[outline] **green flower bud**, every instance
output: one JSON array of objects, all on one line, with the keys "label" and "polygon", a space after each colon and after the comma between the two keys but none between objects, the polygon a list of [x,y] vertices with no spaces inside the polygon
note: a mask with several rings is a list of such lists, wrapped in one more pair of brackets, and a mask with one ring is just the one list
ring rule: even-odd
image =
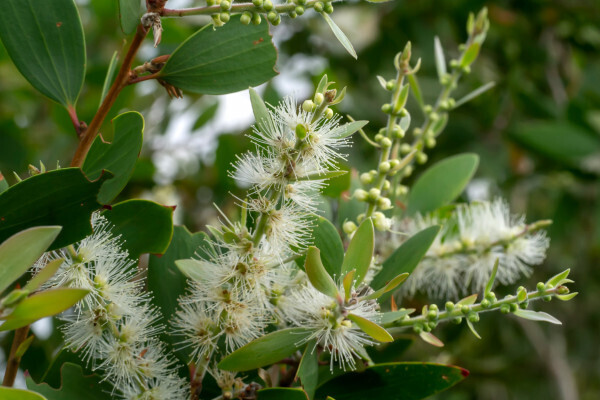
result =
[{"label": "green flower bud", "polygon": [[261,22],[261,17],[259,13],[253,13],[252,18],[252,23],[255,25],[259,25]]},{"label": "green flower bud", "polygon": [[436,139],[432,137],[428,137],[425,141],[425,145],[429,148],[431,148],[435,147],[436,143]]},{"label": "green flower bud", "polygon": [[389,198],[384,197],[380,197],[377,201],[377,204],[380,209],[384,210],[388,210],[392,208],[391,201]]},{"label": "green flower bud", "polygon": [[394,138],[402,139],[405,135],[405,131],[398,125],[395,125],[392,131],[392,134]]},{"label": "green flower bud", "polygon": [[412,173],[413,171],[413,167],[410,165],[409,165],[405,167],[403,173],[405,177],[409,177]]},{"label": "green flower bud", "polygon": [[249,25],[252,19],[252,14],[249,12],[245,12],[241,15],[240,19],[241,23],[245,25]]},{"label": "green flower bud", "polygon": [[264,0],[262,6],[265,11],[271,11],[273,8],[273,3],[269,0]]},{"label": "green flower bud", "polygon": [[542,299],[545,302],[550,302],[552,300],[552,296],[550,295],[545,295],[547,296],[543,296]]},{"label": "green flower bud", "polygon": [[491,304],[489,300],[485,299],[484,298],[481,302],[481,306],[486,309],[491,307]]},{"label": "green flower bud", "polygon": [[383,186],[383,190],[389,190],[389,189],[391,185],[390,181],[388,180],[384,180]]},{"label": "green flower bud", "polygon": [[438,314],[437,311],[433,310],[429,310],[427,314],[427,318],[432,320],[436,319]]},{"label": "green flower bud", "polygon": [[224,12],[220,13],[220,19],[223,23],[227,23],[230,19],[230,14],[227,12]]},{"label": "green flower bud", "polygon": [[371,200],[376,200],[380,197],[381,193],[379,189],[375,188],[371,188],[369,191],[368,195]]},{"label": "green flower bud", "polygon": [[351,221],[346,221],[343,225],[343,231],[348,235],[353,233],[356,231],[357,227],[355,223]]},{"label": "green flower bud", "polygon": [[220,6],[221,10],[226,11],[230,9],[231,5],[231,3],[227,0],[222,0],[222,3],[221,1]]},{"label": "green flower bud", "polygon": [[278,14],[276,11],[269,11],[267,15],[267,20],[273,24],[275,24],[279,15]]},{"label": "green flower bud", "polygon": [[324,12],[330,14],[334,11],[333,6],[331,2],[328,2],[324,4]]},{"label": "green flower bud", "polygon": [[461,324],[462,320],[462,317],[456,317],[452,319],[452,323],[453,323],[457,325]]},{"label": "green flower bud", "polygon": [[368,193],[364,190],[360,189],[356,189],[354,192],[354,197],[359,201],[366,201],[368,197]]},{"label": "green flower bud", "polygon": [[396,195],[399,196],[405,196],[408,192],[408,187],[404,185],[399,185],[396,190]]},{"label": "green flower bud", "polygon": [[413,328],[413,330],[416,334],[420,334],[423,330],[423,326],[420,324],[415,324]]},{"label": "green flower bud", "polygon": [[304,140],[307,136],[308,133],[307,130],[306,126],[303,124],[298,124],[295,129],[296,137],[301,140]]},{"label": "green flower bud", "polygon": [[468,320],[473,323],[479,322],[480,318],[478,313],[473,312],[468,315]]},{"label": "green flower bud", "polygon": [[385,137],[382,139],[381,140],[381,146],[384,148],[388,148],[392,146],[392,142],[389,138]]},{"label": "green flower bud", "polygon": [[380,142],[386,137],[380,133],[379,133],[375,135],[374,140],[379,143]]},{"label": "green flower bud", "polygon": [[[379,164],[379,168],[378,168],[381,173],[386,173],[390,170],[391,166],[389,162],[385,161]],[[383,146],[386,147],[388,146]]]},{"label": "green flower bud", "polygon": [[360,176],[360,180],[363,185],[367,185],[373,182],[373,177],[371,174],[367,173],[362,173]]},{"label": "green flower bud", "polygon": [[406,154],[410,153],[411,150],[412,152],[412,146],[407,143],[403,143],[400,147],[400,152],[405,155]]},{"label": "green flower bud", "polygon": [[538,282],[536,286],[536,287],[538,291],[543,293],[544,292],[546,288],[544,283],[542,282]]},{"label": "green flower bud", "polygon": [[360,213],[362,214],[359,214],[357,218],[357,222],[360,223],[365,219],[366,215],[364,213]]},{"label": "green flower bud", "polygon": [[297,11],[290,11],[288,14],[288,16],[292,19],[294,19],[299,15],[295,12]]},{"label": "green flower bud", "polygon": [[315,104],[319,106],[323,103],[324,99],[324,95],[321,93],[316,93],[314,97],[314,100]]},{"label": "green flower bud", "polygon": [[392,105],[388,103],[385,103],[381,108],[382,112],[387,113],[385,114],[390,114],[392,110]]},{"label": "green flower bud", "polygon": [[420,136],[423,134],[423,130],[420,128],[414,128],[413,130],[413,134],[415,137],[419,137]]},{"label": "green flower bud", "polygon": [[396,85],[396,81],[394,80],[390,80],[386,82],[386,89],[390,91],[393,91],[395,89]]},{"label": "green flower bud", "polygon": [[425,114],[429,114],[432,113],[433,109],[434,108],[430,105],[425,105],[423,108],[423,110]]},{"label": "green flower bud", "polygon": [[426,154],[422,152],[418,152],[415,157],[417,163],[420,164],[424,164],[427,162],[428,158]]},{"label": "green flower bud", "polygon": [[384,214],[380,212],[376,212],[372,215],[374,216],[373,222],[376,229],[383,232],[389,230],[391,227],[391,222],[390,220],[386,218]]},{"label": "green flower bud", "polygon": [[253,0],[252,2],[255,7],[262,7],[263,3],[263,0]]},{"label": "green flower bud", "polygon": [[449,311],[450,312],[454,310],[455,306],[455,304],[451,301],[447,301],[445,304],[445,310]]},{"label": "green flower bud", "polygon": [[461,305],[461,310],[460,308],[461,313],[465,315],[469,314],[470,310],[470,307],[466,305]]},{"label": "green flower bud", "polygon": [[511,308],[509,304],[502,304],[500,308],[500,312],[503,314],[508,314],[511,310]]},{"label": "green flower bud", "polygon": [[317,2],[313,4],[315,5],[313,6],[315,11],[321,13],[319,12],[323,12],[324,8],[324,4],[321,2]]},{"label": "green flower bud", "polygon": [[300,16],[304,14],[305,10],[305,8],[304,7],[299,5],[295,9],[296,14]]},{"label": "green flower bud", "polygon": [[324,115],[326,119],[331,119],[334,115],[333,109],[327,108]]},{"label": "green flower bud", "polygon": [[313,101],[311,100],[305,100],[303,103],[302,107],[305,112],[310,112],[314,109],[315,105]]}]

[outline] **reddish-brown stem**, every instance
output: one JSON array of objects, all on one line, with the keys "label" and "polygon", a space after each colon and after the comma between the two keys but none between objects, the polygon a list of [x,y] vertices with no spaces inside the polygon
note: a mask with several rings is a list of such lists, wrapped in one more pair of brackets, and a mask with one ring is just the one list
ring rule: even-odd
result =
[{"label": "reddish-brown stem", "polygon": [[70,118],[77,134],[80,138],[86,126],[85,123],[80,122],[78,117],[74,106],[70,105],[67,109]]},{"label": "reddish-brown stem", "polygon": [[109,90],[107,94],[88,127],[80,138],[80,142],[71,163],[72,167],[81,167],[90,148],[99,131],[100,128],[116,99],[123,88],[129,84],[130,71],[136,54],[148,32],[149,31],[140,24],[132,41],[115,80]]},{"label": "reddish-brown stem", "polygon": [[14,383],[18,369],[21,359],[21,357],[17,355],[17,351],[20,345],[24,342],[27,337],[29,330],[29,325],[24,327],[18,328],[15,332],[11,348],[3,381],[3,386],[12,387]]},{"label": "reddish-brown stem", "polygon": [[157,78],[159,76],[159,72],[158,72],[156,73],[155,73],[143,76],[130,79],[129,78],[128,84],[133,84],[144,81]]}]

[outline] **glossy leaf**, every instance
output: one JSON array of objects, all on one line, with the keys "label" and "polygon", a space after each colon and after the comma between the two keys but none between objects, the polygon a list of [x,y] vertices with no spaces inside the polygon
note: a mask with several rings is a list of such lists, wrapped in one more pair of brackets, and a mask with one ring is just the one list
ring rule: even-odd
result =
[{"label": "glossy leaf", "polygon": [[403,273],[412,273],[435,239],[440,230],[440,226],[431,226],[415,234],[398,248],[385,260],[379,273],[374,278],[371,283],[371,288],[378,289],[384,286],[394,277]]},{"label": "glossy leaf", "polygon": [[321,261],[320,252],[318,248],[313,246],[309,247],[306,255],[305,270],[309,280],[315,289],[328,296],[335,298],[338,296],[338,289],[332,278],[325,269]]},{"label": "glossy leaf", "polygon": [[348,314],[347,318],[356,324],[362,331],[366,333],[374,339],[380,342],[392,342],[393,338],[384,328],[373,322],[363,317],[353,314]]},{"label": "glossy leaf", "polygon": [[91,182],[87,180],[79,168],[66,168],[35,175],[12,186],[0,195],[0,242],[20,231],[34,226],[51,225],[58,225],[63,227],[61,232],[51,246],[50,250],[66,246],[79,240],[92,233],[90,218],[93,211],[97,210],[100,206],[96,199],[98,193],[103,182],[110,177],[111,173],[104,173],[98,180]]},{"label": "glossy leaf", "polygon": [[273,122],[270,114],[266,105],[263,100],[257,92],[252,88],[250,88],[249,91],[252,108],[256,123],[257,126],[267,128],[272,126]]},{"label": "glossy leaf", "polygon": [[295,388],[284,388],[277,387],[273,388],[268,388],[262,389],[258,391],[256,399],[259,400],[308,400],[309,398],[305,392],[301,389]]},{"label": "glossy leaf", "polygon": [[99,377],[95,375],[85,376],[81,366],[68,362],[62,365],[61,370],[61,386],[56,389],[50,386],[46,383],[35,383],[31,377],[26,377],[26,382],[28,389],[33,390],[43,395],[49,400],[73,400],[77,399],[94,400],[109,400],[114,398],[111,394],[113,387],[108,381],[101,382]]},{"label": "glossy leaf", "polygon": [[[319,216],[316,219],[314,224],[312,233],[314,246],[320,250],[321,258],[324,267],[330,276],[339,276],[344,256],[344,249],[342,241],[338,232],[334,225],[327,219]],[[299,260],[299,265],[303,266],[305,261],[305,257],[301,257]]]},{"label": "glossy leaf", "polygon": [[255,340],[236,350],[222,359],[218,366],[221,369],[231,371],[245,371],[261,367],[275,363],[287,357],[304,345],[304,341],[312,332],[303,328],[287,328],[270,333]]},{"label": "glossy leaf", "polygon": [[2,386],[0,386],[0,399],[5,400],[45,400],[47,399],[38,393],[26,390],[20,389],[11,388]]},{"label": "glossy leaf", "polygon": [[307,344],[301,359],[296,376],[297,380],[299,378],[308,399],[312,400],[318,384],[318,361],[319,355],[316,346],[316,341],[313,339],[307,343]]},{"label": "glossy leaf", "polygon": [[100,106],[106,95],[112,83],[114,74],[115,73],[118,61],[118,53],[119,52],[115,51],[112,56],[108,67],[103,86],[99,102],[99,106]]},{"label": "glossy leaf", "polygon": [[142,14],[141,3],[139,0],[119,0],[118,3],[119,7],[119,11],[120,25],[122,30],[125,34],[129,34],[135,31],[136,27],[140,22],[140,18]]},{"label": "glossy leaf", "polygon": [[317,398],[323,398],[327,395],[331,396],[337,400],[373,399],[400,400],[419,400],[448,389],[464,379],[469,372],[459,367],[431,363],[411,362],[381,364],[372,366],[361,372],[353,372],[344,374],[329,381],[320,387],[317,391]]},{"label": "glossy leaf", "polygon": [[344,294],[347,302],[350,298],[351,294],[351,290],[354,282],[354,276],[357,270],[353,270],[349,272],[344,277],[342,283],[343,281]]},{"label": "glossy leaf", "polygon": [[417,213],[425,214],[449,203],[456,199],[462,192],[476,171],[479,160],[478,155],[467,153],[447,158],[435,164],[424,172],[418,179],[409,193],[407,215],[411,216]]},{"label": "glossy leaf", "polygon": [[130,257],[137,260],[141,254],[147,253],[158,254],[163,254],[167,249],[171,240],[173,232],[172,218],[173,208],[161,205],[152,201],[144,200],[127,200],[113,206],[109,209],[104,211],[103,214],[114,226],[112,233],[116,236],[120,235],[124,246],[128,251]]},{"label": "glossy leaf", "polygon": [[369,121],[360,121],[353,121],[339,126],[330,131],[330,135],[335,138],[345,138],[350,136],[356,132],[364,127]]},{"label": "glossy leaf", "polygon": [[357,59],[357,55],[350,41],[340,28],[335,23],[330,17],[327,13],[323,12],[321,14],[328,24],[335,36],[342,45],[351,56]]},{"label": "glossy leaf", "polygon": [[366,297],[366,299],[376,299],[380,297],[384,294],[389,292],[395,289],[400,285],[409,277],[409,273],[404,273],[400,274],[391,280],[382,288],[374,292]]},{"label": "glossy leaf", "polygon": [[372,260],[374,247],[374,227],[371,219],[367,219],[362,222],[354,234],[348,246],[341,268],[341,274],[344,276],[352,270],[356,269],[355,278],[356,282],[355,285],[358,286],[363,280],[367,272]]},{"label": "glossy leaf", "polygon": [[160,78],[173,86],[192,92],[206,94],[226,94],[246,89],[250,86],[257,86],[269,80],[276,75],[275,66],[277,58],[277,52],[271,40],[266,20],[258,25],[242,25],[238,17],[234,16],[228,23],[221,27],[215,28],[210,24],[201,29],[181,44],[172,54],[160,72]]},{"label": "glossy leaf", "polygon": [[89,290],[70,288],[58,288],[40,292],[29,297],[20,302],[8,316],[5,321],[0,327],[0,331],[12,330],[32,323],[44,317],[55,315],[69,308],[88,294]]},{"label": "glossy leaf", "polygon": [[56,272],[60,267],[64,261],[64,259],[60,258],[51,261],[47,264],[31,278],[22,289],[31,293],[38,289],[41,285],[50,279]]},{"label": "glossy leaf", "polygon": [[520,318],[529,319],[527,320],[537,321],[548,322],[553,324],[562,325],[561,321],[549,314],[541,311],[526,310],[518,309],[512,313]]},{"label": "glossy leaf", "polygon": [[96,137],[86,157],[82,168],[87,177],[91,179],[96,179],[101,175],[103,170],[109,170],[114,176],[104,183],[98,196],[98,201],[103,204],[108,204],[123,190],[132,174],[142,146],[144,123],[143,117],[137,112],[126,112],[113,119],[114,137],[112,143],[105,142],[100,135]]},{"label": "glossy leaf", "polygon": [[394,341],[389,343],[384,343],[377,346],[371,346],[367,348],[370,359],[377,364],[395,362],[400,361],[405,353],[415,341],[414,335],[408,334],[403,334],[401,335],[394,335]]},{"label": "glossy leaf", "polygon": [[61,227],[57,226],[42,226],[24,230],[10,237],[0,245],[0,294],[6,289],[22,275],[34,264],[61,232]]},{"label": "glossy leaf", "polygon": [[83,83],[86,64],[85,43],[83,31],[77,8],[73,0],[45,0],[42,5],[36,0],[3,0],[0,16],[0,37],[10,57],[23,76],[40,92],[51,99],[66,107],[75,105]]}]

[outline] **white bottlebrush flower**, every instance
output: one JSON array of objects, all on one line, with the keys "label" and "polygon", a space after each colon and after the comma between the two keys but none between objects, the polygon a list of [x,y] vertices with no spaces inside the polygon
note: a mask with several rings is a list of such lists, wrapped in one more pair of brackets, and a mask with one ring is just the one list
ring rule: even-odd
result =
[{"label": "white bottlebrush flower", "polygon": [[448,298],[456,298],[471,289],[480,291],[485,287],[497,258],[500,262],[495,281],[505,284],[511,284],[521,276],[530,274],[531,266],[539,264],[544,260],[549,241],[544,231],[532,231],[531,226],[525,224],[525,216],[511,216],[507,203],[500,198],[490,202],[486,202],[458,205],[450,217],[442,220],[430,216],[422,217],[418,215],[413,219],[402,221],[398,229],[412,235],[432,225],[443,225],[441,230],[421,262],[402,287],[404,294],[413,295],[418,291],[426,291],[431,297]]}]

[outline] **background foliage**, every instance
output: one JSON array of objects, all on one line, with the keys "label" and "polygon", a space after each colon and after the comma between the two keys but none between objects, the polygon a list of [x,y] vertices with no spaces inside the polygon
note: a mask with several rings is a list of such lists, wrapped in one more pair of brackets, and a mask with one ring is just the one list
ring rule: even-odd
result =
[{"label": "background foliage", "polygon": [[[469,200],[506,195],[514,212],[526,212],[529,220],[552,218],[550,255],[529,282],[535,282],[571,266],[579,297],[573,302],[553,302],[552,313],[563,322],[562,328],[509,318],[483,318],[477,329],[484,339],[478,342],[464,326],[446,326],[436,332],[452,349],[442,350],[417,342],[401,360],[427,360],[461,365],[471,371],[471,377],[453,389],[437,396],[442,399],[515,399],[532,398],[595,399],[600,397],[600,352],[596,338],[600,322],[593,295],[600,289],[600,274],[596,266],[600,253],[599,202],[600,136],[600,5],[590,0],[527,1],[462,1],[442,2],[432,0],[419,2],[399,1],[378,5],[354,2],[337,5],[334,17],[358,50],[359,62],[353,60],[332,36],[322,18],[289,19],[273,30],[279,46],[279,71],[290,71],[266,87],[265,98],[273,100],[294,90],[301,96],[307,80],[317,81],[323,72],[350,91],[340,110],[381,127],[386,116],[379,109],[389,96],[376,85],[375,75],[392,76],[392,57],[411,39],[415,58],[422,57],[424,66],[418,75],[427,99],[438,93],[433,54],[433,36],[438,35],[449,54],[464,38],[464,21],[469,12],[488,5],[491,27],[479,61],[460,89],[465,93],[492,79],[497,82],[496,88],[453,112],[446,130],[430,158],[428,165],[451,154],[470,152],[480,154],[479,176],[465,192]],[[105,136],[113,134],[109,120],[125,110],[141,110],[147,122],[144,145],[131,182],[116,201],[141,195],[165,204],[179,204],[175,217],[194,231],[216,218],[212,203],[232,205],[229,193],[240,190],[225,173],[236,155],[250,145],[242,136],[251,121],[243,126],[243,109],[233,111],[226,105],[236,97],[219,98],[185,93],[185,99],[171,101],[156,82],[146,82],[124,89],[102,130]],[[4,48],[0,49],[0,170],[25,176],[29,160],[40,160],[50,166],[67,165],[77,143],[67,112],[35,92],[16,70]],[[108,63],[123,41],[115,1],[80,1],[87,48],[86,85],[78,100],[79,118],[89,121],[97,107]],[[176,21],[163,19],[164,32],[159,52],[144,46],[139,61],[170,52],[207,20],[195,17]],[[61,339],[57,332],[46,341],[36,340],[21,364],[35,377],[42,373],[39,359],[50,358]],[[373,164],[374,153],[357,139],[351,156],[363,171]],[[0,336],[5,355],[10,337]]]}]

